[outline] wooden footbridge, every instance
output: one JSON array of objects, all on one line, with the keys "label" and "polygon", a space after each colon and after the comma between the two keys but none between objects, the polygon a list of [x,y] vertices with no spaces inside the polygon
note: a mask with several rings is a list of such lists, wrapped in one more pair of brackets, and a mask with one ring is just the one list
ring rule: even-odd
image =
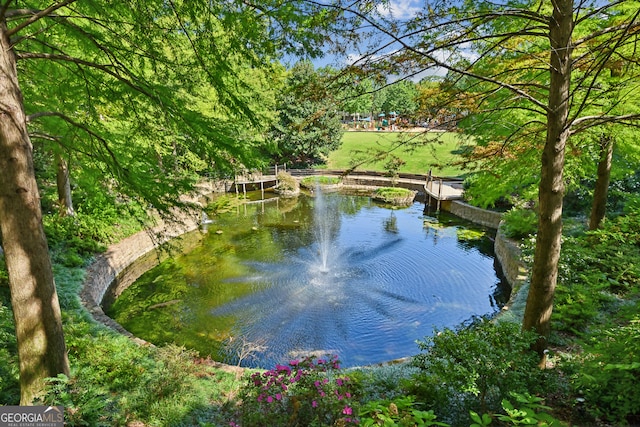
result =
[{"label": "wooden footbridge", "polygon": [[[302,178],[308,176],[341,176],[345,185],[355,187],[374,187],[389,186],[392,180],[383,173],[372,171],[352,171],[346,173],[342,170],[308,169],[288,169],[284,166],[274,166],[263,172],[250,172],[236,175],[229,191],[246,194],[247,190],[259,190],[264,191],[277,185],[278,181],[277,175],[281,170],[297,178]],[[461,179],[436,177],[431,174],[411,174],[401,173],[395,180],[395,186],[410,189],[425,194],[429,205],[433,199],[437,204],[437,210],[439,210],[441,201],[445,201],[462,199],[463,189],[463,183]]]}]

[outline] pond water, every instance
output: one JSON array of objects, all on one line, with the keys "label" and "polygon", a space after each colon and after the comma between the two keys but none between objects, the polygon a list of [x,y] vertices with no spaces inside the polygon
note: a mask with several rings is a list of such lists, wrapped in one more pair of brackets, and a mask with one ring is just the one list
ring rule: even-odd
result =
[{"label": "pond water", "polygon": [[228,363],[267,368],[306,355],[337,355],[344,366],[367,365],[409,356],[418,353],[416,341],[434,333],[434,329],[453,328],[478,316],[489,316],[498,312],[508,297],[509,289],[496,272],[490,233],[450,215],[426,216],[422,204],[416,203],[404,210],[378,204],[367,197],[316,192],[315,195],[240,206],[225,214],[213,216],[207,233],[197,232],[184,238],[198,241],[197,245],[146,272],[106,309],[107,313],[135,335],[157,344],[173,342]]}]

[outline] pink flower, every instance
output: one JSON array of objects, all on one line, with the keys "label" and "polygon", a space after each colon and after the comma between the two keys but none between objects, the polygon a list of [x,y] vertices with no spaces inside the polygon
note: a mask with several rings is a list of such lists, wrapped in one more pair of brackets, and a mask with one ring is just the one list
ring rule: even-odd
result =
[{"label": "pink flower", "polygon": [[338,386],[342,386],[343,384],[343,380],[340,378],[339,377],[336,381],[336,382]]},{"label": "pink flower", "polygon": [[318,406],[317,401],[313,400],[312,403],[312,407],[316,408]]},{"label": "pink flower", "polygon": [[347,406],[345,406],[342,412],[343,414],[348,415],[352,415],[353,411],[351,407]]},{"label": "pink flower", "polygon": [[300,363],[299,360],[295,359],[297,360],[293,360],[289,362],[289,365],[292,366],[296,366]]},{"label": "pink flower", "polygon": [[288,366],[277,364],[276,365],[276,370],[279,371],[287,372],[288,375],[291,371],[290,367]]},{"label": "pink flower", "polygon": [[276,393],[275,397],[276,399],[276,400],[280,401],[282,398],[282,394],[280,393]]},{"label": "pink flower", "polygon": [[272,396],[268,396],[267,398],[267,402],[270,403],[274,402],[273,401],[273,397]]}]

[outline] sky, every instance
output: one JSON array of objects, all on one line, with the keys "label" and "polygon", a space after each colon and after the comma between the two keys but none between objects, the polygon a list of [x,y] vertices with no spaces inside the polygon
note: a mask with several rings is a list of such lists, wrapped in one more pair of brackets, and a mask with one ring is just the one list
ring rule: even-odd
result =
[{"label": "sky", "polygon": [[[377,11],[384,16],[402,20],[414,17],[424,6],[424,0],[392,0],[383,5],[378,5]],[[338,68],[342,66],[353,62],[360,58],[360,54],[354,51],[349,53],[345,56],[338,56],[330,54],[322,58],[317,59],[313,61],[316,68],[329,65]],[[427,76],[432,75],[445,75],[445,70],[430,70],[412,77],[411,80],[418,81]],[[397,80],[399,76],[390,76],[390,80]]]}]

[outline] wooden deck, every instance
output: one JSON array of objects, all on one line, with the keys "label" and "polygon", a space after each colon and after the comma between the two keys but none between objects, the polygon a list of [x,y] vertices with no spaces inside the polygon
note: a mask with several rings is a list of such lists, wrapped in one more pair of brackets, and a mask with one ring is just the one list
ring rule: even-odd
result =
[{"label": "wooden deck", "polygon": [[[433,177],[429,175],[409,174],[401,174],[396,180],[396,186],[413,189],[420,189],[430,198],[439,201],[445,201],[462,199],[463,191],[463,185],[462,180]],[[258,174],[254,173],[249,175],[237,176],[229,191],[246,193],[247,189],[263,190],[277,185],[277,178],[275,174]],[[347,186],[349,181],[355,182],[369,182],[373,187],[390,185],[390,178],[381,173],[362,171],[358,171],[345,176]],[[333,170],[298,170],[292,169],[288,171],[294,176],[299,178],[305,176],[318,175],[339,176],[345,171]]]},{"label": "wooden deck", "polygon": [[449,200],[455,200],[462,199],[463,189],[463,185],[462,181],[454,180],[436,179],[438,180],[431,180],[425,184],[425,191],[427,195],[440,201]]}]

